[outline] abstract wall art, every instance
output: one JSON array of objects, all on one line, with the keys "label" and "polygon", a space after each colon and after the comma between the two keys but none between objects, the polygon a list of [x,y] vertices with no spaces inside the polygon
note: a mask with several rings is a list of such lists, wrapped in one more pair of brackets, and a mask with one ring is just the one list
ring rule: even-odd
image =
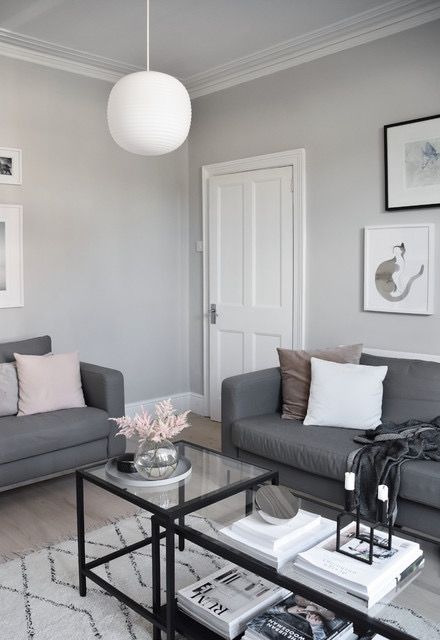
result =
[{"label": "abstract wall art", "polygon": [[373,226],[365,228],[364,249],[364,310],[397,313],[429,315],[433,313],[434,273],[434,224],[418,224],[416,225],[403,225]]},{"label": "abstract wall art", "polygon": [[440,115],[387,125],[384,129],[385,159],[385,205],[387,210],[416,208],[440,206]]},{"label": "abstract wall art", "polygon": [[22,164],[21,151],[20,149],[6,148],[0,148],[0,184],[5,184],[18,185],[22,184]]},{"label": "abstract wall art", "polygon": [[0,204],[0,308],[17,307],[23,306],[23,259],[22,236],[22,208],[20,205]]}]

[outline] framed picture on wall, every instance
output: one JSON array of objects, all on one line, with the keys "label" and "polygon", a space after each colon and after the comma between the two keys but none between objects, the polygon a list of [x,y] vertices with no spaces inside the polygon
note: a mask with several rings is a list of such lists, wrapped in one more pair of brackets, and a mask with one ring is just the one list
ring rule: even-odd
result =
[{"label": "framed picture on wall", "polygon": [[23,306],[23,263],[22,230],[22,209],[21,205],[0,204],[0,308],[15,307],[19,307]]},{"label": "framed picture on wall", "polygon": [[440,115],[436,115],[409,121],[391,124],[384,127],[385,162],[385,202],[386,210],[396,210],[440,206]]},{"label": "framed picture on wall", "polygon": [[22,184],[22,166],[21,151],[20,149],[6,148],[0,148],[0,184],[5,184],[18,185]]},{"label": "framed picture on wall", "polygon": [[364,249],[364,310],[394,313],[429,315],[433,313],[434,277],[434,240],[435,226],[431,224],[371,226],[365,228]]}]

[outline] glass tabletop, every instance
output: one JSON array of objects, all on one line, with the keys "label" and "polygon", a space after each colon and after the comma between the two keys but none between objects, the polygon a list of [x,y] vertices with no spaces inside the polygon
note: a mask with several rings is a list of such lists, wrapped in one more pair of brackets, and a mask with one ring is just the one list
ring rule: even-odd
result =
[{"label": "glass tabletop", "polygon": [[[412,640],[440,640],[440,554],[437,545],[425,542],[419,542],[425,554],[425,565],[413,573],[369,610],[363,601],[323,585],[319,578],[310,578],[294,565],[294,560],[289,560],[277,568],[258,557],[258,562],[264,565],[280,579],[284,586],[294,591],[293,582],[312,590],[321,596],[328,598],[328,608],[331,609],[331,601],[336,608],[339,603],[353,611],[353,617],[345,616],[353,621],[356,617],[363,625],[366,621],[370,627],[385,637]],[[223,535],[221,530],[245,516],[245,495],[241,493],[194,512],[186,518],[185,527],[201,533],[227,549],[238,552],[237,564],[244,549]],[[303,501],[302,509],[335,520],[337,511],[330,508],[322,508],[317,504]],[[248,552],[254,562],[257,553],[250,548]],[[410,539],[414,538],[397,532],[396,535]],[[336,521],[332,531],[336,532]],[[285,583],[291,580],[293,585]],[[217,555],[221,556],[221,549]]]},{"label": "glass tabletop", "polygon": [[190,510],[202,501],[210,501],[219,500],[228,495],[245,489],[249,486],[263,482],[273,475],[272,471],[228,457],[209,449],[182,441],[174,443],[179,451],[179,457],[184,456],[191,464],[191,474],[182,481],[162,486],[130,486],[110,475],[106,469],[108,462],[82,471],[83,476],[116,493],[138,505],[154,512],[180,513],[184,509]]}]

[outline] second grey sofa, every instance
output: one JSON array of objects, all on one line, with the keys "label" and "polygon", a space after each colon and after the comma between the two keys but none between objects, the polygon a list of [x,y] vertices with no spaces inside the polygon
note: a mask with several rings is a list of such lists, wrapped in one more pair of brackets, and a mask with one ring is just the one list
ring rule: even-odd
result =
[{"label": "second grey sofa", "polygon": [[[280,414],[281,404],[281,376],[278,367],[233,377],[224,381],[222,391],[222,448],[224,453],[261,466],[279,471],[281,482],[311,496],[339,505],[344,504],[343,482],[348,454],[359,446],[352,439],[360,431],[342,428],[303,425],[300,421],[282,419]],[[362,354],[361,365],[388,365],[388,372],[384,382],[384,391],[382,420],[400,423],[411,418],[430,419],[440,415],[440,363],[383,357]],[[440,462],[416,460],[404,462],[402,469],[398,517],[398,524],[425,534],[440,538]]]},{"label": "second grey sofa", "polygon": [[[125,451],[125,438],[115,437],[116,425],[107,418],[124,415],[124,383],[122,374],[115,370],[81,362],[80,369],[86,407],[68,409],[19,417],[15,416],[0,417],[0,490],[12,485],[26,482],[110,458]],[[50,336],[44,336],[35,338],[0,344],[0,362],[10,362],[14,360],[13,352],[31,355],[44,355],[52,350]]]}]

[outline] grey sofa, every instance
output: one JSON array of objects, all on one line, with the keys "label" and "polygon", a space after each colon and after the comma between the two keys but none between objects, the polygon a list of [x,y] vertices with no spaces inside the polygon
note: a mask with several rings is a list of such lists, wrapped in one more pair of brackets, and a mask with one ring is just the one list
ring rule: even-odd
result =
[{"label": "grey sofa", "polygon": [[[343,505],[343,481],[348,453],[358,447],[352,438],[360,431],[330,427],[303,426],[302,422],[280,419],[281,381],[279,368],[274,368],[228,378],[222,384],[222,448],[224,453],[261,466],[279,471],[281,482],[311,496],[339,505]],[[382,420],[400,422],[411,418],[432,419],[440,414],[440,364],[435,362],[379,357],[363,353],[360,364],[389,366],[384,383],[384,391]],[[440,539],[440,462],[428,461],[406,461],[402,468],[398,516],[397,524]]]},{"label": "grey sofa", "polygon": [[[32,481],[42,477],[73,469],[120,454],[125,450],[125,439],[121,437],[115,438],[115,423],[110,422],[107,418],[124,415],[124,386],[122,374],[118,371],[82,362],[80,368],[86,407],[68,409],[25,416],[8,416],[0,418],[0,490],[4,489],[16,484]],[[14,361],[13,352],[32,355],[43,355],[51,351],[51,340],[49,336],[35,338],[0,344],[0,362]]]}]

